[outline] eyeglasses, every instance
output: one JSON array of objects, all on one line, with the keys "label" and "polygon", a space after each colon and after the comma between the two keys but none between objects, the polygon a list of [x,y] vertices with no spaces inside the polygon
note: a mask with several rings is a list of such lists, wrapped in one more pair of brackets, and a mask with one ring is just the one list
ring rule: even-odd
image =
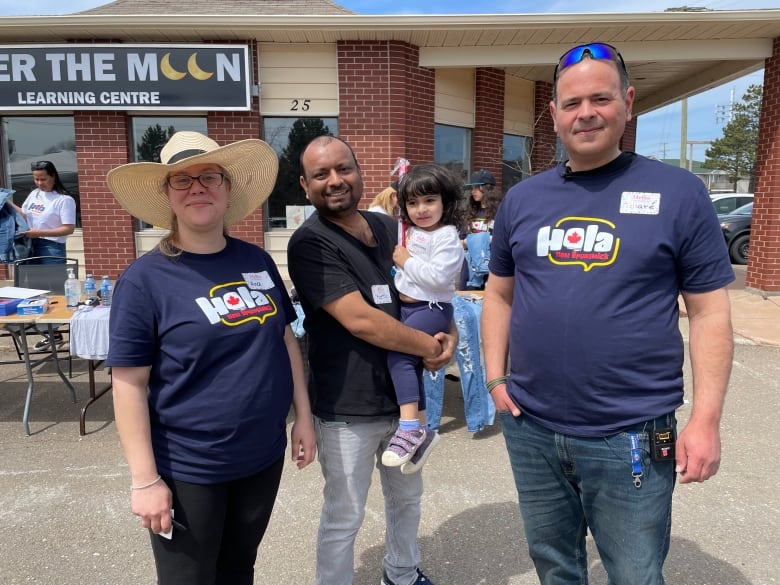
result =
[{"label": "eyeglasses", "polygon": [[592,59],[599,60],[608,60],[620,65],[624,73],[628,75],[627,69],[623,58],[619,51],[613,46],[605,43],[592,43],[581,45],[569,50],[560,57],[554,71],[553,82],[557,81],[559,73],[565,69],[582,61],[586,54]]},{"label": "eyeglasses", "polygon": [[196,179],[204,188],[213,188],[221,186],[224,180],[224,174],[219,172],[208,172],[195,177],[187,175],[172,175],[165,180],[169,187],[175,190],[183,190],[190,189]]},{"label": "eyeglasses", "polygon": [[31,164],[31,170],[34,171],[48,170],[54,166],[52,162],[43,160],[41,161],[36,161]]}]

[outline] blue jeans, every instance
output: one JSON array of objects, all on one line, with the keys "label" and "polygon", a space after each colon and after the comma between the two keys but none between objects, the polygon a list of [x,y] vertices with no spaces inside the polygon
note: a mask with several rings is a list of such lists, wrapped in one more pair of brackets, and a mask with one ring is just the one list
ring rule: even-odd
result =
[{"label": "blue jeans", "polygon": [[488,232],[471,233],[466,236],[467,248],[466,255],[466,259],[469,275],[468,280],[466,284],[468,289],[475,290],[484,289],[487,277],[490,254],[490,242],[491,234]]},{"label": "blue jeans", "polygon": [[[608,585],[664,585],[662,570],[670,542],[672,493],[675,485],[675,461],[655,462],[650,459],[649,432],[653,427],[677,426],[674,413],[636,425],[614,435],[601,438],[579,438],[552,432],[523,415],[516,418],[509,413],[501,413],[503,431],[519,497],[521,513],[530,554],[542,585],[587,585],[586,530],[590,529],[608,577]],[[628,433],[637,433],[642,453],[641,487],[637,487],[632,476],[631,448]]]},{"label": "blue jeans", "polygon": [[64,243],[55,242],[44,238],[32,238],[32,246],[31,255],[35,257],[40,256],[56,256],[60,258],[49,258],[36,262],[39,264],[65,264],[66,246]]},{"label": "blue jeans", "polygon": [[[472,302],[456,294],[452,301],[455,323],[459,336],[458,346],[455,355],[459,369],[461,386],[464,398],[464,412],[468,431],[473,433],[493,424],[495,415],[495,406],[486,389],[485,372],[482,363],[480,349],[480,323],[482,308],[482,300]],[[424,375],[425,393],[427,401],[427,422],[434,430],[439,428],[443,402],[445,375],[445,367],[436,372],[425,371]]]},{"label": "blue jeans", "polygon": [[374,467],[379,471],[385,503],[386,529],[386,553],[383,563],[384,569],[391,581],[398,584],[414,583],[416,568],[421,558],[417,543],[423,486],[421,473],[402,475],[399,468],[388,468],[381,464],[381,455],[397,428],[397,420],[378,420],[374,422],[327,422],[315,416],[315,426],[320,465],[325,480],[324,497],[317,542],[316,585],[352,585],[354,575],[354,547],[355,539],[364,519],[366,503]]}]

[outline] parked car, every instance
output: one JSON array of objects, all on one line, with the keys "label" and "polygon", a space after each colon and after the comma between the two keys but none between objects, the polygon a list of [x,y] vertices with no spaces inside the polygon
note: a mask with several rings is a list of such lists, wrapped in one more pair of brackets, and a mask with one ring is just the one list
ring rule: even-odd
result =
[{"label": "parked car", "polygon": [[717,214],[728,214],[733,213],[736,209],[753,201],[754,193],[723,193],[721,194],[711,195],[711,199],[715,208]]},{"label": "parked car", "polygon": [[752,201],[728,214],[719,214],[718,217],[723,231],[730,257],[733,263],[743,265],[747,264],[753,205]]}]

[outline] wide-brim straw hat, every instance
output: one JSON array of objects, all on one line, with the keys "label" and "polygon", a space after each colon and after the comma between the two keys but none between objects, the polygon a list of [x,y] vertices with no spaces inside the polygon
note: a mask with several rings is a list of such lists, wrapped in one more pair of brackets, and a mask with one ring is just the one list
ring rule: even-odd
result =
[{"label": "wide-brim straw hat", "polygon": [[110,171],[107,176],[107,182],[116,199],[129,213],[147,223],[155,226],[171,228],[172,214],[167,194],[166,177],[173,172],[197,164],[213,163],[224,169],[231,186],[224,224],[228,226],[236,223],[249,215],[267,200],[275,185],[278,169],[278,158],[274,150],[264,141],[257,139],[248,139],[221,146],[206,136],[197,132],[183,131],[174,134],[160,151],[161,163],[143,162],[125,164]]}]

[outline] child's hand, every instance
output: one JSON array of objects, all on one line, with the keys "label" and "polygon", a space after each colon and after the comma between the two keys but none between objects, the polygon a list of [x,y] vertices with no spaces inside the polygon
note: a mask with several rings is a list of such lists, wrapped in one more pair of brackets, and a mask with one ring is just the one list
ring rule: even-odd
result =
[{"label": "child's hand", "polygon": [[397,245],[394,250],[393,255],[393,260],[396,265],[403,268],[407,261],[411,256],[407,249],[403,246]]}]

